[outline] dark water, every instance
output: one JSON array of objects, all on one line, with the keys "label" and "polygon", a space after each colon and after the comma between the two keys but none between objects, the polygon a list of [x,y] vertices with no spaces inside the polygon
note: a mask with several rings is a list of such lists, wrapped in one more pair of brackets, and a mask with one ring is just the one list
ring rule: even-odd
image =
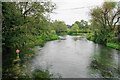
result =
[{"label": "dark water", "polygon": [[[119,77],[118,72],[118,55],[119,51],[109,48],[106,47],[99,44],[96,44],[91,41],[87,40],[85,37],[79,36],[71,36],[67,35],[67,36],[62,37],[67,39],[65,40],[59,40],[51,41],[47,42],[45,46],[42,48],[36,47],[38,55],[32,60],[32,69],[34,69],[38,66],[40,66],[45,69],[48,68],[49,68],[50,73],[51,73],[63,76],[61,77],[64,78],[93,78],[98,77],[96,78],[107,77]],[[52,76],[55,77],[57,76]]]}]

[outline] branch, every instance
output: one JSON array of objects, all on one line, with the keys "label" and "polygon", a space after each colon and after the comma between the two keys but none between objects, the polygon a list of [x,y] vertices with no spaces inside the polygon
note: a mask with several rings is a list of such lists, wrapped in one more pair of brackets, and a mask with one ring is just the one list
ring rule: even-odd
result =
[{"label": "branch", "polygon": [[104,19],[101,15],[101,19],[103,23],[102,23],[104,28],[105,28],[105,24]]},{"label": "branch", "polygon": [[26,8],[28,4],[28,1],[25,6],[25,12],[23,14],[25,20],[25,16],[27,13],[28,12],[32,9],[33,6],[32,6],[28,9],[26,11]]},{"label": "branch", "polygon": [[115,15],[113,17],[111,21],[111,27],[115,18],[118,14],[118,10]]},{"label": "branch", "polygon": [[115,22],[113,27],[112,30],[114,30],[116,25],[119,21],[120,17],[118,17],[116,22]]},{"label": "branch", "polygon": [[111,28],[110,22],[107,15],[107,22],[110,28]]},{"label": "branch", "polygon": [[32,6],[22,14],[25,15],[31,8],[32,10]]}]

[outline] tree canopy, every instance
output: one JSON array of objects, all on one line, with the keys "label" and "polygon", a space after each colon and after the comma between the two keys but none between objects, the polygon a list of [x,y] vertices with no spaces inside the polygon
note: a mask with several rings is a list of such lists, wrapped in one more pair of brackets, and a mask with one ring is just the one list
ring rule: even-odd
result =
[{"label": "tree canopy", "polygon": [[98,29],[97,28],[101,31],[101,30],[105,29],[109,31],[111,31],[115,29],[115,26],[117,22],[118,24],[119,17],[117,17],[119,12],[116,8],[116,4],[118,3],[114,2],[106,2],[108,1],[104,2],[104,3],[100,8],[99,6],[91,10],[90,14],[91,16],[91,21],[94,26],[97,26],[94,28]]},{"label": "tree canopy", "polygon": [[79,30],[79,28],[77,24],[75,24],[70,28],[73,30]]}]

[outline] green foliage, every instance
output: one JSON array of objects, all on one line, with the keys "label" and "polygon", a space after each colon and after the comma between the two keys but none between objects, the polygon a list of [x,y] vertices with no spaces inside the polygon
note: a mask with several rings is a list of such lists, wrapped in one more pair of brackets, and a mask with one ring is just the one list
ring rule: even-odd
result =
[{"label": "green foliage", "polygon": [[50,74],[48,70],[44,71],[42,69],[38,70],[40,69],[36,69],[33,74],[33,78],[36,79],[47,78],[51,78],[52,75]]},{"label": "green foliage", "polygon": [[90,33],[91,31],[87,21],[82,20],[80,21],[81,22],[77,21],[73,24],[71,25],[73,26],[68,25],[68,28],[72,30],[76,30],[78,34],[79,33]]},{"label": "green foliage", "polygon": [[94,41],[94,37],[91,37],[90,40],[93,41]]},{"label": "green foliage", "polygon": [[[25,76],[22,76],[26,73],[21,69],[24,67],[22,67],[23,63],[26,63],[35,53],[30,49],[36,46],[44,46],[44,45],[46,41],[59,39],[59,38],[56,34],[56,30],[51,28],[53,28],[52,24],[53,25],[48,18],[48,17],[45,16],[46,13],[51,13],[55,7],[54,7],[55,5],[49,1],[41,1],[39,2],[21,2],[15,3],[17,2],[3,2],[2,5],[2,14],[3,12],[2,19],[3,19],[2,22],[3,26],[2,24],[3,31],[2,29],[2,40],[3,54],[3,58],[5,58],[3,66],[4,69],[3,70],[4,75],[3,78],[9,77],[8,76],[13,78],[14,77],[20,78],[25,77]],[[17,66],[15,69],[15,63],[12,62],[16,61],[16,52],[15,54],[16,49],[19,49],[20,51],[20,66]],[[65,23],[63,27],[61,30],[66,30]],[[26,78],[32,77],[27,74],[26,74]],[[44,76],[48,74],[44,74],[43,77],[46,77]],[[18,68],[18,70],[20,71],[16,72]],[[37,74],[42,75],[42,74],[37,73]],[[8,64],[5,64],[6,63]]]},{"label": "green foliage", "polygon": [[32,75],[36,78],[34,79],[46,78],[50,78],[49,74],[47,77],[47,73],[36,72]]},{"label": "green foliage", "polygon": [[87,36],[87,34],[85,33],[77,33],[77,35]]},{"label": "green foliage", "polygon": [[45,41],[48,41],[60,39],[58,36],[58,35],[47,32],[48,33],[42,33],[42,35],[41,39]]},{"label": "green foliage", "polygon": [[88,29],[83,29],[79,30],[79,33],[90,33],[90,30]]},{"label": "green foliage", "polygon": [[57,40],[61,38],[57,36],[59,35],[52,35],[51,39],[53,40]]},{"label": "green foliage", "polygon": [[92,34],[87,35],[86,37],[88,40],[92,40],[93,42],[94,38],[94,34],[90,33]]},{"label": "green foliage", "polygon": [[81,22],[77,21],[74,23],[77,24],[80,30],[82,29],[85,30],[89,28],[88,22],[83,20],[79,21]]},{"label": "green foliage", "polygon": [[[117,3],[115,2],[109,1],[105,1],[102,6],[97,6],[97,7],[92,9],[90,13],[91,17],[91,28],[90,28],[94,33],[94,35],[91,40],[92,40],[97,43],[100,43],[106,45],[106,43],[116,43],[120,44],[119,43],[117,36],[119,35],[119,33],[118,29],[115,28],[117,28],[116,23],[119,23],[116,21],[115,23],[116,18],[118,21],[118,18],[116,16],[118,12],[117,10],[115,13],[114,9],[116,8]],[[88,38],[89,39],[90,39],[89,35]]]},{"label": "green foliage", "polygon": [[114,32],[111,32],[107,34],[107,42],[110,43],[108,42],[113,43],[120,43],[118,41],[118,37],[116,37]]},{"label": "green foliage", "polygon": [[71,28],[71,30],[77,30],[75,31],[79,30],[79,28],[77,24],[74,24]]},{"label": "green foliage", "polygon": [[115,8],[117,4],[117,2],[115,2],[109,1],[111,2],[107,1],[105,3],[104,1],[103,7],[102,5],[103,9],[107,9],[106,10],[108,9],[111,10]]},{"label": "green foliage", "polygon": [[69,30],[68,33],[70,35],[74,34],[72,33],[77,33],[77,31],[75,30]]},{"label": "green foliage", "polygon": [[105,44],[109,47],[119,50],[120,50],[120,45],[119,44],[111,43],[110,43]]},{"label": "green foliage", "polygon": [[67,28],[71,29],[69,28],[73,27],[71,25],[67,25]]},{"label": "green foliage", "polygon": [[52,35],[53,34],[56,34],[56,31],[55,30],[51,30]]},{"label": "green foliage", "polygon": [[67,31],[68,35],[81,35],[86,36],[87,34],[87,33],[74,30],[68,30],[68,33]]},{"label": "green foliage", "polygon": [[56,31],[56,33],[64,32],[67,31],[67,27],[65,23],[64,22],[55,20],[52,25],[52,29]]},{"label": "green foliage", "polygon": [[67,32],[59,32],[61,33],[57,33],[57,34],[62,36],[67,35]]},{"label": "green foliage", "polygon": [[76,33],[72,33],[73,36],[78,34]]}]

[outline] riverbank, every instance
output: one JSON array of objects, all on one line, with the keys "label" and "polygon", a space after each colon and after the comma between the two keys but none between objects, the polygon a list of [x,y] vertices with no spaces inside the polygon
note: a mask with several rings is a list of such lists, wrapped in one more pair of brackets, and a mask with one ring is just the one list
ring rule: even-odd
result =
[{"label": "riverbank", "polygon": [[10,55],[10,54],[3,56],[3,79],[13,78],[12,79],[22,78],[26,80],[29,80],[31,78],[36,78],[34,79],[39,78],[50,78],[51,76],[51,75],[48,70],[43,70],[45,69],[39,68],[37,69],[32,72],[26,68],[30,67],[27,65],[30,65],[29,62],[32,58],[36,56],[36,54],[34,48],[35,46],[39,46],[43,47],[45,43],[49,41],[56,40],[60,39],[60,37],[54,34],[54,35],[49,36],[45,38],[43,35],[43,37],[41,36],[36,36],[35,40],[33,43],[32,41],[27,43],[22,47],[18,50],[20,50],[19,57],[18,59],[17,56],[15,52],[15,49],[13,49],[14,55]]},{"label": "riverbank", "polygon": [[[119,39],[115,38],[114,37],[114,41],[109,42],[111,41],[100,43],[102,42],[95,41],[95,35],[93,34],[90,34],[86,35],[86,37],[87,39],[96,43],[99,43],[111,48],[118,50],[120,50],[120,45],[117,40]],[[116,42],[118,43],[115,43]]]},{"label": "riverbank", "polygon": [[[115,41],[118,42],[116,38],[114,38],[114,42],[113,41],[105,43],[104,41],[103,43],[100,42],[95,42],[95,37],[94,37],[94,34],[91,34],[91,33],[74,33],[73,31],[71,34],[70,32],[67,33],[63,35],[66,35],[66,34],[71,35],[71,36],[79,36],[79,35],[86,36],[86,39],[90,40],[91,41],[95,42],[95,43],[99,43],[104,45],[108,47],[110,47],[117,50],[120,50],[120,44],[117,43],[114,43]],[[115,39],[116,39],[116,40]]]},{"label": "riverbank", "polygon": [[110,33],[101,34],[97,35],[99,34],[87,32],[85,33],[81,33],[78,31],[79,32],[71,30],[70,30],[67,32],[62,33],[64,32],[58,34],[61,34],[62,36],[66,35],[77,36],[79,35],[86,36],[87,39],[96,43],[102,44],[108,47],[110,47],[117,50],[120,50],[120,43],[118,37],[114,37],[116,36],[111,34],[113,33],[108,32]]}]

